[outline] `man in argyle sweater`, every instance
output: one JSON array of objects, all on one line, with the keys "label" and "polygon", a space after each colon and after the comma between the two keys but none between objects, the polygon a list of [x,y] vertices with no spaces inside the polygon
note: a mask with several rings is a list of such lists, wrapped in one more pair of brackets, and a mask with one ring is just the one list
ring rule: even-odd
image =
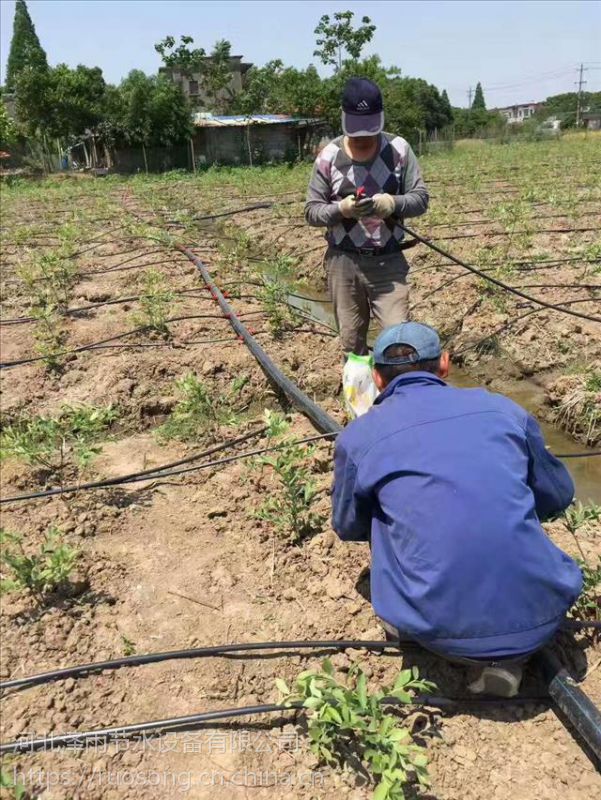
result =
[{"label": "man in argyle sweater", "polygon": [[398,223],[405,218],[422,215],[427,210],[429,198],[415,155],[405,139],[383,132],[384,118],[381,92],[374,82],[355,77],[346,83],[342,103],[342,124],[344,135],[333,140],[318,154],[308,189],[304,215],[309,225],[327,228],[328,248],[325,259],[329,287],[344,353],[367,354],[367,334],[371,313],[382,327],[408,320],[409,292],[407,284],[408,265],[402,251],[405,247],[404,232]]}]

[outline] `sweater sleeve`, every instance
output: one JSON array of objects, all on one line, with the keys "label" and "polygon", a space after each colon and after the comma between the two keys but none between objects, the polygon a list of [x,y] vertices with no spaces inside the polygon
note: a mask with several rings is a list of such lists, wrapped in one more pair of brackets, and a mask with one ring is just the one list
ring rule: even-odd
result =
[{"label": "sweater sleeve", "polygon": [[395,196],[395,215],[408,218],[423,215],[427,210],[429,202],[429,195],[422,177],[418,161],[411,147],[408,147],[403,173],[403,180],[402,193]]},{"label": "sweater sleeve", "polygon": [[343,217],[337,202],[331,202],[331,186],[329,181],[320,169],[319,157],[314,166],[308,189],[304,212],[305,218],[309,225],[319,227],[327,227],[341,221]]}]

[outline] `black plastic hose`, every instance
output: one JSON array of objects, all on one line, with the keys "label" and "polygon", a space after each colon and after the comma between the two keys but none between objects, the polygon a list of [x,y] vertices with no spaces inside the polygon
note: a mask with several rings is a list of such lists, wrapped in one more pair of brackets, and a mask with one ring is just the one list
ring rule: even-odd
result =
[{"label": "black plastic hose", "polygon": [[454,263],[477,275],[483,279],[498,286],[506,291],[536,304],[542,307],[561,312],[568,315],[587,320],[601,323],[601,317],[598,317],[577,312],[561,307],[533,297],[487,274],[473,266],[467,263],[441,248],[429,239],[425,238],[416,232],[406,226],[399,223],[399,225],[403,230],[428,247],[432,250],[445,257]]},{"label": "black plastic hose", "polygon": [[235,209],[208,215],[197,215],[192,218],[196,221],[210,220],[230,216],[234,216],[243,213],[250,212],[256,210],[273,208],[274,202],[266,202],[264,203],[259,203],[237,209]]},{"label": "black plastic hose", "polygon": [[[71,745],[79,748],[90,741],[95,745],[115,739],[130,739],[139,734],[176,732],[207,723],[225,719],[231,719],[246,716],[297,711],[304,707],[301,701],[285,704],[266,704],[204,712],[183,716],[128,725],[67,734],[51,734],[38,739],[24,739],[0,745],[0,754],[15,754],[54,749]],[[527,703],[546,703],[550,699],[546,696],[522,697],[510,698],[462,697],[452,698],[430,695],[417,695],[408,702],[403,702],[394,697],[383,698],[382,702],[386,705],[395,706],[424,706],[443,709],[467,706],[503,706]]]},{"label": "black plastic hose", "polygon": [[[399,649],[399,643],[380,640],[316,640],[312,641],[300,640],[295,641],[251,642],[211,646],[128,656],[95,663],[58,669],[27,677],[13,679],[0,683],[0,692],[9,689],[24,688],[70,678],[78,678],[91,673],[143,665],[171,660],[217,657],[235,653],[244,653],[271,650],[313,650],[332,649],[336,650],[357,649],[374,650]],[[409,648],[418,646],[407,644]],[[405,647],[404,641],[400,646]]]},{"label": "black plastic hose", "polygon": [[72,486],[58,488],[0,499],[0,505],[16,502],[44,498],[87,490],[101,489],[150,480],[158,481],[169,477],[221,466],[245,458],[261,455],[268,452],[272,452],[293,445],[304,444],[328,438],[335,434],[325,433],[298,440],[294,440],[267,447],[261,448],[194,466],[168,470],[158,467],[133,477],[128,476]]},{"label": "black plastic hose", "polygon": [[188,248],[181,245],[177,245],[178,250],[183,253],[195,264],[214,298],[219,304],[236,333],[241,336],[271,382],[290,399],[293,404],[313,422],[317,429],[326,433],[337,433],[342,430],[341,426],[337,423],[304,393],[298,387],[295,383],[285,376],[263,349],[256,341],[236,315],[234,311],[212,279],[204,263]]}]

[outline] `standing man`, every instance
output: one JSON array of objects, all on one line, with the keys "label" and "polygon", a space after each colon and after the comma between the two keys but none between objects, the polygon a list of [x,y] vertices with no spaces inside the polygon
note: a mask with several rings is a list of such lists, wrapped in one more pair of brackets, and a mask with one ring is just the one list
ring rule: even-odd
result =
[{"label": "standing man", "polygon": [[332,525],[342,540],[371,542],[371,602],[386,631],[397,639],[410,639],[449,659],[480,666],[480,675],[470,686],[470,690],[512,697],[519,690],[523,661],[552,638],[582,589],[582,575],[577,564],[549,540],[539,521],[564,510],[573,499],[574,486],[565,466],[547,450],[537,422],[523,409],[505,397],[480,389],[458,389],[446,384],[450,357],[441,351],[438,333],[428,326],[409,321],[383,330],[374,346],[374,379],[380,393],[368,413],[349,424],[336,440]]},{"label": "standing man", "polygon": [[310,225],[327,228],[326,238],[329,244],[325,259],[329,287],[344,354],[367,355],[367,334],[371,312],[382,327],[408,319],[409,291],[407,284],[408,264],[402,252],[404,232],[398,225],[405,217],[415,217],[426,213],[429,199],[415,155],[405,139],[383,132],[384,120],[382,96],[378,86],[368,79],[354,78],[347,81],[342,98],[342,126],[344,134],[328,144],[317,157],[309,186],[304,216]]}]

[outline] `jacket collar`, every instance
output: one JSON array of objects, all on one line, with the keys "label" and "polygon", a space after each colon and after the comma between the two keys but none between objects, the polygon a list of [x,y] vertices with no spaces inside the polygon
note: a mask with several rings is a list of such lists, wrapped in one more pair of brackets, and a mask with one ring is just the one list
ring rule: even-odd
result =
[{"label": "jacket collar", "polygon": [[431,385],[446,386],[445,381],[430,372],[422,371],[413,371],[400,375],[393,379],[383,391],[375,398],[374,405],[378,404],[393,394],[404,389],[409,386],[424,386]]}]

